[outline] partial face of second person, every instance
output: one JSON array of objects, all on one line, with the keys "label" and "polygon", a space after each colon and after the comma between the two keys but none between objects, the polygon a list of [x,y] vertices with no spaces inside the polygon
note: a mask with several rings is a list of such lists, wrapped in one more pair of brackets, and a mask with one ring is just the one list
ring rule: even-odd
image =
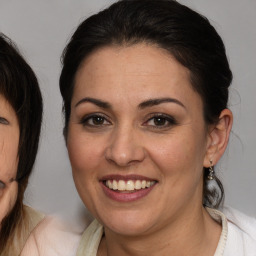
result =
[{"label": "partial face of second person", "polygon": [[86,58],[76,74],[74,91],[72,100],[70,121],[68,129],[67,144],[77,190],[86,206],[97,219],[113,232],[126,235],[148,234],[165,227],[177,220],[185,219],[191,210],[202,206],[202,175],[204,166],[209,166],[209,154],[208,149],[212,141],[208,128],[203,117],[203,105],[201,97],[192,87],[189,76],[189,71],[163,50],[153,46],[140,44],[128,47],[106,47],[98,50]]},{"label": "partial face of second person", "polygon": [[13,207],[15,203],[17,195],[17,191],[18,187],[17,182],[14,181],[16,177],[18,162],[18,155],[19,133],[19,126],[17,117],[15,112],[12,107],[4,97],[0,93],[0,226],[3,219]]}]

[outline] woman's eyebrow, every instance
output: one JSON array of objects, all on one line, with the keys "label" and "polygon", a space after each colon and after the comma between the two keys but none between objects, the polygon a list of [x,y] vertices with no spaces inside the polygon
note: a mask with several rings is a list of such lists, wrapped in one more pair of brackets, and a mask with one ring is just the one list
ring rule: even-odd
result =
[{"label": "woman's eyebrow", "polygon": [[86,97],[82,99],[76,103],[75,107],[79,106],[80,104],[85,103],[87,102],[92,103],[96,105],[101,108],[108,109],[112,108],[110,107],[112,106],[108,103],[98,99],[87,97]]},{"label": "woman's eyebrow", "polygon": [[183,103],[176,99],[172,98],[158,98],[154,99],[150,99],[145,101],[141,103],[140,103],[138,107],[141,109],[143,109],[149,107],[150,107],[164,103],[174,103],[179,105],[186,109],[186,108]]}]

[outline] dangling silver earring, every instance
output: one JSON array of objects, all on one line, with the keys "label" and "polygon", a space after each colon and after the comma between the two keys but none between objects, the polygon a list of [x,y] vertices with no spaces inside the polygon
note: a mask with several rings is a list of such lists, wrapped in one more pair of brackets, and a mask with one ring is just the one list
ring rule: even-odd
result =
[{"label": "dangling silver earring", "polygon": [[215,177],[214,168],[213,167],[212,160],[210,160],[210,164],[208,178],[207,176],[208,180],[213,180]]}]

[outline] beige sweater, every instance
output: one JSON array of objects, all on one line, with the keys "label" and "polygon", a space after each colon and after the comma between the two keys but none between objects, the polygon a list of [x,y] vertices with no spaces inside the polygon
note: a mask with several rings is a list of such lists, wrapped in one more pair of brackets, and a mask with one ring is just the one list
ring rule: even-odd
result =
[{"label": "beige sweater", "polygon": [[26,223],[22,224],[22,228],[18,230],[15,230],[14,239],[14,241],[12,245],[11,251],[6,252],[6,251],[1,254],[0,256],[19,256],[29,236],[33,230],[44,217],[44,215],[36,211],[30,207],[24,205],[24,209],[26,218]]}]

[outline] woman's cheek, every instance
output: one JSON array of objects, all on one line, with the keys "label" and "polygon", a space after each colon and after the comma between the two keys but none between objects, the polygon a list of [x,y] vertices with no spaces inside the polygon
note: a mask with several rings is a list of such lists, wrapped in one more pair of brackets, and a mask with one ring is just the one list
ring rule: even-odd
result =
[{"label": "woman's cheek", "polygon": [[83,172],[89,169],[93,169],[98,166],[104,156],[104,148],[105,142],[104,138],[100,138],[96,136],[93,136],[83,133],[80,132],[80,134],[76,133],[75,130],[70,130],[70,133],[67,145],[70,159],[72,166],[73,170],[78,171],[83,171]]}]

